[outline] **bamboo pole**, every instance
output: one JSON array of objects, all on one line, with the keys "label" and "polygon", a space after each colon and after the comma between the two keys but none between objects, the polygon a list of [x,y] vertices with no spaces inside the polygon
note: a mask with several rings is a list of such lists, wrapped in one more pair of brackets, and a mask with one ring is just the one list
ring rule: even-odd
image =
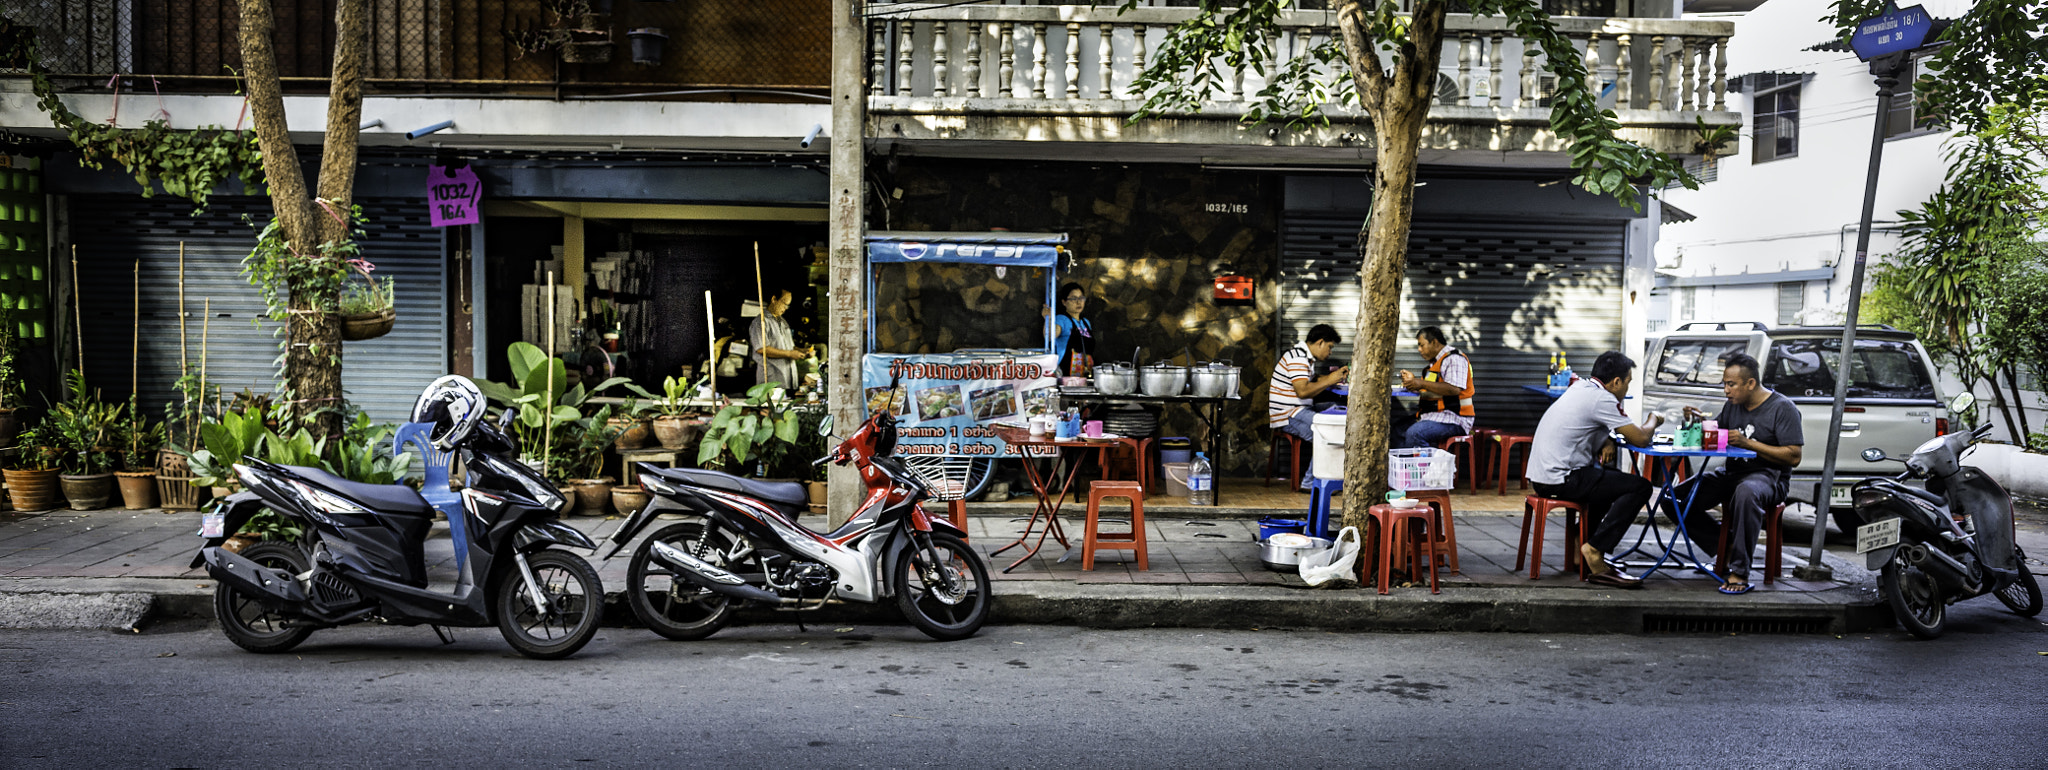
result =
[{"label": "bamboo pole", "polygon": [[189,372],[189,363],[187,355],[187,341],[185,293],[185,267],[186,245],[182,240],[179,245],[178,290],[178,314],[180,334],[180,348],[181,378]]},{"label": "bamboo pole", "polygon": [[710,344],[709,367],[710,387],[711,395],[715,398],[717,391],[717,375],[721,360],[716,344],[717,335],[715,325],[715,314],[712,304],[712,294],[711,290],[705,290],[705,306],[707,318],[707,338]]},{"label": "bamboo pole", "polygon": [[542,449],[541,456],[542,462],[541,473],[545,479],[547,475],[551,451],[553,400],[553,360],[555,345],[555,317],[556,297],[554,291],[554,271],[548,271],[546,284],[547,318],[546,332],[547,356],[542,363],[546,368],[545,382],[547,398],[541,402],[544,413],[541,437]]},{"label": "bamboo pole", "polygon": [[132,336],[131,361],[131,404],[139,398],[139,348],[140,326],[139,285],[140,260],[136,259],[134,266],[133,291],[133,311],[134,331]]},{"label": "bamboo pole", "polygon": [[78,364],[77,371],[82,382],[85,376],[84,365],[84,345],[83,338],[80,275],[78,270],[77,245],[73,243],[71,260],[72,268],[71,280],[74,296],[74,335],[78,349]]},{"label": "bamboo pole", "polygon": [[[203,413],[206,392],[208,352],[208,343],[210,331],[210,297],[203,298],[202,339],[202,347],[199,384],[200,402],[200,409]],[[195,415],[194,431],[196,432],[199,417]]]}]

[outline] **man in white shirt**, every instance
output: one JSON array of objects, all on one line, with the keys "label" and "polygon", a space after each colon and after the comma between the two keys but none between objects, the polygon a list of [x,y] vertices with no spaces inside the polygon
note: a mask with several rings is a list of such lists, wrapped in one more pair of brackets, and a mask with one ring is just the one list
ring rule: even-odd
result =
[{"label": "man in white shirt", "polygon": [[783,289],[775,294],[761,316],[752,323],[749,332],[749,342],[756,365],[757,384],[773,382],[780,383],[786,388],[798,386],[795,362],[810,357],[809,349],[796,349],[791,328],[783,316],[792,301],[792,293]]},{"label": "man in white shirt", "polygon": [[[1346,380],[1349,367],[1341,367],[1320,378],[1312,376],[1315,364],[1328,356],[1340,338],[1334,328],[1326,323],[1313,326],[1304,340],[1282,353],[1273,370],[1268,387],[1269,428],[1304,439],[1313,452],[1312,419],[1318,411],[1311,406],[1314,395]],[[1298,483],[1306,488],[1308,481],[1306,475]]]},{"label": "man in white shirt", "polygon": [[1634,446],[1649,446],[1653,431],[1662,421],[1661,415],[1653,415],[1648,425],[1634,425],[1620,407],[1631,383],[1635,363],[1620,352],[1608,351],[1596,360],[1591,377],[1574,383],[1545,412],[1534,435],[1527,464],[1527,478],[1540,496],[1580,503],[1587,522],[1588,542],[1580,544],[1580,556],[1587,565],[1591,582],[1622,588],[1641,588],[1641,579],[1625,575],[1608,563],[1605,555],[1615,549],[1653,493],[1649,481],[1633,474],[1605,467],[1596,461],[1607,445],[1612,431]]}]

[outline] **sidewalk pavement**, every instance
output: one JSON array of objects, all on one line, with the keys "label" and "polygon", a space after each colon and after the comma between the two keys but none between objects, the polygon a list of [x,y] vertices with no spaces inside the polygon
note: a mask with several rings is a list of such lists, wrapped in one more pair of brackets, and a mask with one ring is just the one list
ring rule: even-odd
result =
[{"label": "sidewalk pavement", "polygon": [[[1061,518],[1073,551],[1048,538],[1040,554],[1003,573],[1023,552],[1017,548],[990,560],[996,598],[992,623],[1073,623],[1101,627],[1312,627],[1336,629],[1637,633],[1665,630],[1786,631],[1842,633],[1890,624],[1871,573],[1844,546],[1832,546],[1825,560],[1835,571],[1834,581],[1814,583],[1790,579],[1789,569],[1805,561],[1808,528],[1787,513],[1785,575],[1763,586],[1761,545],[1754,563],[1757,589],[1746,596],[1721,596],[1711,575],[1666,565],[1635,591],[1590,585],[1564,569],[1562,517],[1551,518],[1539,580],[1513,570],[1521,524],[1521,492],[1453,496],[1460,572],[1440,574],[1442,593],[1398,583],[1384,597],[1369,589],[1310,589],[1295,573],[1270,571],[1260,563],[1255,516],[1305,509],[1307,496],[1278,489],[1263,491],[1253,482],[1227,485],[1220,509],[1147,502],[1148,569],[1139,571],[1128,552],[1100,552],[1093,572],[1080,569],[1080,530],[1086,503],[1066,503]],[[149,617],[211,617],[212,582],[202,571],[186,567],[198,546],[198,512],[60,510],[38,514],[0,513],[0,627],[131,627]],[[1017,537],[1034,507],[1027,501],[968,505],[970,541],[986,555]],[[623,587],[630,547],[613,559],[600,560],[608,545],[591,558],[611,596],[608,621],[631,623],[617,592]],[[431,581],[443,588],[454,581],[453,553],[445,523],[438,523],[426,543]],[[620,517],[575,517],[567,521],[602,542],[624,522]],[[894,617],[894,607],[828,606],[827,615]],[[2024,532],[2021,543],[2048,554],[2048,537]],[[1103,518],[1122,519],[1127,509],[1113,500]],[[752,620],[790,622],[773,611],[761,611]],[[804,523],[822,527],[821,519],[806,515]]]}]

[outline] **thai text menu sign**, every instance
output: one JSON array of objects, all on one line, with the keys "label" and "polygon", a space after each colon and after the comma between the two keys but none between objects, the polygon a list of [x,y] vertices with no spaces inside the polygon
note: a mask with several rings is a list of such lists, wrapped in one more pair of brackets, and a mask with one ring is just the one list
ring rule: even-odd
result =
[{"label": "thai text menu sign", "polygon": [[[1033,353],[1016,355],[908,355],[868,354],[863,358],[863,383],[866,409],[887,408],[898,416],[898,455],[1016,457],[1017,452],[994,434],[988,423],[999,421],[1023,423],[1028,416],[1049,410],[1057,392],[1054,355]],[[900,382],[892,393],[892,381]]]}]

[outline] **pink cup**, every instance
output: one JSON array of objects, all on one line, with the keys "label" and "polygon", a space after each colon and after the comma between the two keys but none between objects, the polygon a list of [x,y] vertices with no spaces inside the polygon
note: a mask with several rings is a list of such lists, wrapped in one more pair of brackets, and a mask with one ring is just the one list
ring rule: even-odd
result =
[{"label": "pink cup", "polygon": [[1083,429],[1086,436],[1091,437],[1100,437],[1102,434],[1103,422],[1098,420],[1084,421]]}]

